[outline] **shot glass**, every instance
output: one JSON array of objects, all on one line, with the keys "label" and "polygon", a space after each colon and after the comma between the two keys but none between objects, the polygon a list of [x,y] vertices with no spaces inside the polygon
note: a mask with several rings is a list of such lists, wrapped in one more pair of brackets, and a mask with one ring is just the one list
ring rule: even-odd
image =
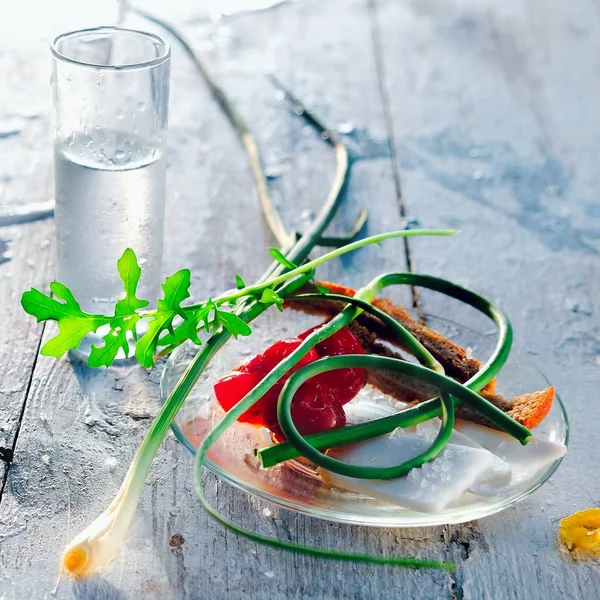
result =
[{"label": "shot glass", "polygon": [[170,60],[170,49],[165,41],[150,33],[113,27],[101,27],[62,34],[52,42],[52,81],[55,117],[54,155],[55,159],[55,215],[57,242],[57,279],[69,287],[85,311],[110,315],[116,300],[123,294],[123,286],[117,271],[117,261],[127,247],[134,249],[142,269],[137,295],[155,305],[159,293],[162,262]]}]

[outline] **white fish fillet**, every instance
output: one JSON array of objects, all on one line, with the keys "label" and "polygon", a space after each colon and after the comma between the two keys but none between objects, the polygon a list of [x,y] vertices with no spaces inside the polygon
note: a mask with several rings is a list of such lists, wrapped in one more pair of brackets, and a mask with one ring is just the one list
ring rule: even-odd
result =
[{"label": "white fish fillet", "polygon": [[530,479],[552,463],[565,455],[566,451],[566,445],[541,439],[534,435],[528,444],[523,446],[515,439],[504,432],[492,429],[467,421],[458,420],[455,426],[456,430],[489,451],[509,465],[510,469],[510,477],[508,481],[494,480],[478,480],[470,490],[476,494],[484,496],[502,496],[523,482]]},{"label": "white fish fillet", "polygon": [[[417,469],[413,469],[407,476],[386,481],[358,479],[339,475],[320,469],[321,476],[327,483],[384,501],[427,513],[438,513],[468,490],[479,477],[488,470],[493,459],[493,454],[483,449],[449,443],[439,457]],[[348,446],[333,449],[328,453],[333,457],[353,465],[385,467],[401,463],[423,452],[430,446],[430,442],[421,436],[410,434],[399,435],[390,434]]]},{"label": "white fish fillet", "polygon": [[[435,513],[440,512],[468,491],[480,496],[491,497],[502,496],[565,454],[566,446],[534,437],[526,447],[505,433],[473,423],[459,420],[445,449],[436,459],[410,472],[407,476],[389,481],[375,480],[363,480],[339,475],[320,469],[321,476],[327,483],[387,502],[424,512]],[[331,456],[353,465],[386,467],[401,463],[421,453],[430,446],[440,427],[440,419],[434,419],[414,427],[394,432],[371,440],[330,450]],[[356,401],[345,406],[348,423],[363,422],[395,413],[405,405],[382,395],[378,396],[367,389]]]}]

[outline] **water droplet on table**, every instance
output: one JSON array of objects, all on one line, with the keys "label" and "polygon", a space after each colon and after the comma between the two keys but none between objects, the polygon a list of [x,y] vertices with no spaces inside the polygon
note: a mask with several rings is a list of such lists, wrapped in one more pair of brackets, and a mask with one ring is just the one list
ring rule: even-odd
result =
[{"label": "water droplet on table", "polygon": [[353,124],[349,122],[343,122],[338,125],[337,130],[342,134],[347,135],[353,132],[354,128]]}]

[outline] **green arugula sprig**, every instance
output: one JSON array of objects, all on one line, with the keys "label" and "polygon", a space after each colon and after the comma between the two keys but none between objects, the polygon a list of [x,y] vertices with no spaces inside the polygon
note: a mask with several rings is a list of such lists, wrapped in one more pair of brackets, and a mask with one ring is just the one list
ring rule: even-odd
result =
[{"label": "green arugula sprig", "polygon": [[[38,321],[54,320],[58,323],[59,333],[45,344],[40,351],[44,355],[59,358],[70,350],[76,349],[86,335],[106,326],[110,329],[103,337],[103,345],[92,347],[88,362],[91,367],[108,366],[113,363],[120,349],[128,356],[132,337],[136,342],[134,355],[140,364],[147,368],[153,367],[157,348],[175,346],[189,339],[197,344],[202,344],[197,332],[202,329],[211,334],[221,327],[236,337],[250,335],[251,328],[232,312],[219,308],[228,298],[210,299],[203,304],[186,307],[180,304],[190,296],[191,275],[189,269],[182,269],[166,279],[162,286],[163,298],[159,299],[156,310],[142,310],[150,303],[136,296],[141,272],[135,252],[129,247],[118,261],[118,271],[123,283],[125,296],[116,303],[113,316],[91,314],[83,311],[70,290],[60,282],[52,282],[50,286],[53,298],[33,288],[22,295],[22,304],[25,311],[36,317]],[[275,292],[267,288],[262,291],[260,303],[281,305],[283,301]],[[135,328],[141,320],[146,320],[147,330],[138,340]]]},{"label": "green arugula sprig", "polygon": [[[284,272],[248,287],[240,276],[236,276],[237,289],[201,303],[181,306],[190,295],[191,276],[189,269],[183,269],[168,277],[162,285],[163,295],[154,310],[147,310],[148,301],[137,297],[137,288],[141,273],[135,252],[129,247],[118,261],[118,271],[124,287],[124,297],[116,303],[113,315],[90,314],[82,310],[71,291],[59,282],[51,282],[50,289],[54,297],[45,294],[33,288],[22,295],[22,307],[39,321],[55,320],[58,324],[59,332],[41,348],[41,354],[58,358],[79,346],[85,336],[108,325],[108,332],[104,335],[102,344],[93,346],[87,363],[93,367],[108,366],[114,362],[120,349],[129,356],[131,338],[135,340],[135,357],[140,364],[147,368],[154,366],[156,355],[172,349],[187,340],[201,345],[199,333],[202,329],[212,335],[223,329],[235,337],[251,335],[251,327],[234,312],[240,302],[255,300],[265,308],[275,306],[282,311],[284,300],[278,292],[278,286],[300,276],[314,280],[315,267],[336,257],[364,246],[392,238],[419,235],[452,235],[452,230],[413,230],[385,233],[362,239],[332,251],[312,261],[296,265],[275,248],[270,248],[270,254],[285,268]],[[141,320],[147,325],[146,331],[137,339],[136,329]]]}]

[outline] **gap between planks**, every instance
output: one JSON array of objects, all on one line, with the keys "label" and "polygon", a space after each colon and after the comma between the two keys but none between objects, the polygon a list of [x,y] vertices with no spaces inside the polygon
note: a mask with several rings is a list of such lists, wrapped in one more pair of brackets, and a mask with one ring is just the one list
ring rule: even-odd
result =
[{"label": "gap between planks", "polygon": [[24,396],[12,443],[11,451],[12,451],[8,461],[5,462],[5,466],[0,487],[0,504],[1,504],[5,487],[8,479],[9,472],[13,459],[26,407],[33,381],[35,371],[38,360],[41,347],[46,326],[46,322],[44,322],[41,328],[38,340],[35,346],[35,353]]},{"label": "gap between planks", "polygon": [[[397,202],[400,216],[407,220],[407,209],[402,190],[399,162],[399,158],[394,131],[393,120],[390,103],[390,96],[388,87],[386,83],[385,71],[376,0],[367,0],[367,7],[379,89],[383,108],[385,125],[390,147],[391,155],[390,159]],[[409,272],[414,272],[414,262],[412,256],[410,241],[407,237],[403,239],[407,267]],[[420,301],[418,289],[410,285],[413,309],[419,309]]]},{"label": "gap between planks", "polygon": [[[393,178],[400,216],[408,220],[408,209],[403,195],[400,168],[400,159],[394,129],[394,122],[391,107],[391,101],[389,88],[386,82],[386,74],[383,54],[382,39],[378,16],[377,0],[367,0],[367,8],[380,93],[384,112],[384,119],[390,146]],[[463,532],[463,528],[460,524],[453,532],[451,525],[444,525],[442,536],[446,545],[447,560],[454,560],[457,566],[456,571],[450,574],[451,582],[451,600],[464,600],[462,563],[469,557],[468,528]],[[415,272],[413,258],[409,238],[404,238],[404,245],[408,272]],[[415,310],[420,310],[420,298],[418,290],[415,286],[411,286],[412,305]],[[466,534],[467,542],[461,542],[462,533]]]}]

